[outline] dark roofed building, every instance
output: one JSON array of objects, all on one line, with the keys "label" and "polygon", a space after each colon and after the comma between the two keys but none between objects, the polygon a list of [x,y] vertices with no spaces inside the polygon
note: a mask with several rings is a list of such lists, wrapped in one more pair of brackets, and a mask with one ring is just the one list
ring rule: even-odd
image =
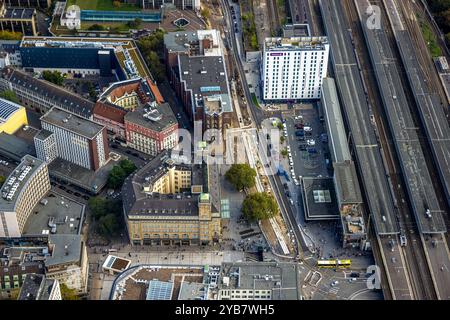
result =
[{"label": "dark roofed building", "polygon": [[55,106],[81,116],[88,119],[92,118],[94,103],[56,85],[46,81],[37,79],[26,73],[9,67],[7,67],[2,70],[0,82],[0,90],[11,90],[15,92],[21,104],[26,107],[34,110],[40,113],[46,112]]},{"label": "dark roofed building", "polygon": [[203,176],[207,180],[204,171],[204,166],[179,164],[172,159],[169,151],[163,151],[132,176],[127,178],[122,189],[122,195],[129,234],[132,244],[172,243],[191,244],[206,244],[221,240],[220,212],[212,204],[211,197],[208,191],[204,189],[203,182],[198,179]]},{"label": "dark roofed building", "polygon": [[172,149],[178,142],[178,122],[173,112],[168,103],[159,104],[153,103],[145,106],[136,108],[135,111],[129,112],[124,116],[126,139],[127,143],[130,147],[147,154],[154,156],[166,149]]},{"label": "dark roofed building", "polygon": [[19,32],[25,35],[36,36],[37,34],[36,13],[36,9],[32,8],[28,8],[6,7],[6,5],[2,0],[0,3],[0,29],[15,32]]},{"label": "dark roofed building", "polygon": [[18,300],[62,300],[61,293],[58,280],[46,279],[45,275],[39,274],[27,274],[21,288],[19,295]]},{"label": "dark roofed building", "polygon": [[98,101],[95,105],[93,112],[93,119],[94,121],[103,125],[107,128],[108,131],[112,132],[122,138],[125,138],[125,122],[124,118],[127,113],[127,111],[108,102],[102,102]]}]

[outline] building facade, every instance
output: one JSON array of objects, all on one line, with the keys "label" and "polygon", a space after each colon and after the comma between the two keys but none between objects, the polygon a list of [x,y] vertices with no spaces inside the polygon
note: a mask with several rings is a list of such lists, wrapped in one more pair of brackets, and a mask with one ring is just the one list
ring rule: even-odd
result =
[{"label": "building facade", "polygon": [[221,241],[221,221],[220,212],[216,209],[208,192],[208,176],[207,165],[197,166],[175,164],[170,157],[170,153],[166,151],[160,154],[132,176],[127,179],[122,189],[125,216],[130,240],[132,244],[138,245],[165,244],[181,244],[185,245],[196,244],[211,244]]},{"label": "building facade", "polygon": [[[63,159],[71,162],[87,169],[96,171],[103,166],[109,161],[109,149],[106,128],[92,121],[80,117],[76,115],[57,108],[53,108],[40,118],[41,122],[42,128],[53,133],[55,138],[59,157]],[[51,158],[51,155],[44,155],[45,158]]]},{"label": "building facade", "polygon": [[50,184],[49,175],[46,163],[34,157],[28,155],[23,158],[21,163],[17,167],[8,177],[1,189],[0,210],[0,237],[20,237],[23,231],[26,222],[34,207],[50,189]]},{"label": "building facade", "polygon": [[43,129],[34,137],[35,146],[37,158],[48,163],[50,163],[58,157],[58,150],[55,135],[51,132],[47,130]]},{"label": "building facade", "polygon": [[160,105],[155,103],[142,107],[138,107],[135,111],[127,113],[124,117],[126,138],[127,145],[132,148],[147,154],[154,156],[162,151],[174,148],[178,141],[178,124],[177,120],[168,104],[164,103]]},{"label": "building facade", "polygon": [[45,113],[55,106],[74,113],[88,119],[92,118],[94,103],[58,86],[46,81],[40,80],[25,72],[14,69],[10,67],[2,69],[0,81],[0,91],[10,90],[15,92],[22,106],[33,110],[39,113]]},{"label": "building facade", "polygon": [[287,100],[305,100],[320,99],[322,90],[322,83],[327,74],[328,67],[329,45],[327,37],[295,37],[291,38],[266,38],[264,48],[262,62],[262,88],[264,100],[286,101]]}]

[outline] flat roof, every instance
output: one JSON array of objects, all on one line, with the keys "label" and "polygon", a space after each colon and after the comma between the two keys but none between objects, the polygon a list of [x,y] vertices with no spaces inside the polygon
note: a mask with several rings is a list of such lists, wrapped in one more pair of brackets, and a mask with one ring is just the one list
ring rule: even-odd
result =
[{"label": "flat roof", "polygon": [[108,255],[102,267],[106,269],[109,269],[118,272],[120,272],[126,269],[130,266],[132,260],[112,255]]},{"label": "flat roof", "polygon": [[34,145],[29,143],[24,139],[19,137],[2,132],[0,135],[0,153],[7,158],[12,160],[19,161],[25,156],[29,154],[34,155],[36,154]]},{"label": "flat roof", "polygon": [[54,107],[50,110],[40,118],[42,122],[45,122],[65,129],[74,133],[92,140],[102,131],[105,127],[97,123],[81,117],[72,113],[66,111],[59,108]]},{"label": "flat roof", "polygon": [[24,227],[23,235],[38,236],[51,234],[51,227],[48,225],[53,222],[56,226],[56,234],[80,234],[84,215],[85,206],[76,200],[60,194],[51,189],[33,209]]},{"label": "flat roof", "polygon": [[333,163],[336,187],[336,192],[339,204],[358,204],[363,203],[361,191],[354,163],[351,161],[344,162],[338,163]]},{"label": "flat roof", "polygon": [[[300,295],[298,291],[299,285],[298,273],[297,268],[297,264],[284,262],[239,262],[237,263],[223,262],[220,275],[222,285],[221,286],[222,289],[257,290],[271,290],[271,296],[272,300],[298,300]],[[229,277],[229,286],[224,286],[223,281],[224,277]]]},{"label": "flat roof", "polygon": [[199,98],[206,95],[229,94],[228,87],[228,81],[225,68],[224,61],[222,56],[196,56],[190,57],[186,55],[178,55],[181,80],[186,82],[186,89],[193,91],[193,98],[196,100],[195,94]]},{"label": "flat roof", "polygon": [[8,7],[10,8],[7,8],[4,14],[0,18],[0,20],[24,20],[22,19],[31,20],[36,13],[36,9],[32,8],[14,8]]},{"label": "flat roof", "polygon": [[[153,107],[147,105],[143,107],[139,107],[132,111],[127,113],[124,117],[125,122],[130,122],[151,130],[157,132],[162,132],[168,129],[173,126],[179,124],[169,104],[168,103],[164,103]],[[149,117],[145,117],[143,116],[149,114]]]},{"label": "flat roof", "polygon": [[15,212],[16,202],[22,192],[24,187],[28,184],[28,182],[39,169],[46,165],[43,161],[29,155],[23,157],[21,162],[11,174],[10,174],[1,188],[0,209],[2,211],[6,211]]},{"label": "flat roof", "polygon": [[322,106],[326,119],[327,128],[329,133],[329,139],[331,147],[332,159],[335,162],[343,162],[352,160],[349,148],[347,136],[341,111],[334,78],[324,78],[322,88]]},{"label": "flat roof", "polygon": [[80,261],[82,252],[82,235],[59,234],[57,235],[49,235],[49,243],[54,245],[51,256],[47,257],[45,264],[47,266],[52,266],[61,264],[72,263],[77,263]]},{"label": "flat roof", "polygon": [[319,37],[279,37],[265,38],[265,50],[270,51],[298,50],[322,50],[326,49],[326,45],[329,45],[328,38],[329,37],[323,36]]},{"label": "flat roof", "polygon": [[303,202],[306,220],[322,220],[339,219],[339,211],[333,179],[329,178],[303,177],[302,184]]}]

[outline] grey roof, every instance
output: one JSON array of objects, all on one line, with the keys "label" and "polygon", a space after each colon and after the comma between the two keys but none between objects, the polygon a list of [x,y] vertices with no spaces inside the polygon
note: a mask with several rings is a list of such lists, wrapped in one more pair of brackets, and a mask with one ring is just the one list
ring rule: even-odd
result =
[{"label": "grey roof", "polygon": [[74,114],[58,108],[54,107],[39,119],[44,122],[60,127],[89,139],[94,139],[105,127],[92,121],[86,119]]},{"label": "grey roof", "polygon": [[51,292],[56,281],[52,279],[46,279],[45,275],[41,274],[27,274],[21,288],[18,300],[48,300]]},{"label": "grey roof", "polygon": [[222,285],[221,289],[234,288],[242,290],[248,289],[255,290],[272,290],[272,300],[298,300],[300,295],[298,291],[299,280],[298,277],[297,264],[280,262],[276,263],[272,263],[260,262],[256,263],[250,262],[240,263],[223,263],[220,276],[223,283],[223,276],[230,277],[230,286],[228,287]]},{"label": "grey roof", "polygon": [[[170,194],[151,194],[143,192],[143,186],[150,184],[164,175],[167,172],[169,165],[175,165],[170,163],[170,152],[165,150],[149,162],[142,168],[126,179],[122,189],[122,194],[125,211],[128,216],[132,215],[161,216],[168,218],[172,216],[190,216],[194,217],[198,216],[198,195],[192,194],[188,191],[176,195]],[[175,164],[183,169],[188,171],[197,170],[201,171],[204,168],[196,166]],[[198,172],[198,177],[204,177],[203,172]],[[191,180],[196,175],[195,171],[191,176]]]},{"label": "grey roof", "polygon": [[164,34],[164,45],[169,52],[185,52],[188,48],[184,45],[186,44],[198,42],[198,34],[195,30],[194,32],[190,31],[182,32],[172,32]]},{"label": "grey roof", "polygon": [[[126,114],[124,118],[126,122],[130,122],[141,126],[156,132],[161,132],[169,128],[178,123],[176,118],[169,104],[167,103],[163,103],[154,108],[149,106],[136,108],[135,111],[129,112]],[[154,112],[154,115],[158,117],[154,120],[143,116],[150,111]]]},{"label": "grey roof", "polygon": [[60,234],[58,235],[49,235],[49,242],[54,245],[52,255],[47,258],[45,264],[47,266],[56,266],[54,265],[73,263],[77,264],[81,260],[82,248],[82,235],[74,235]]},{"label": "grey roof", "polygon": [[336,190],[337,197],[340,204],[359,204],[363,202],[362,197],[361,190],[359,184],[355,166],[352,161],[345,161],[347,162],[335,163],[333,165],[335,178]]},{"label": "grey roof", "polygon": [[302,180],[302,190],[304,201],[304,211],[306,220],[320,220],[339,219],[339,211],[333,179],[329,178],[318,178],[304,177]]},{"label": "grey roof", "polygon": [[202,299],[204,295],[206,290],[205,288],[205,284],[196,282],[188,282],[184,281],[181,283],[180,292],[179,290],[178,300],[200,300]]},{"label": "grey roof", "polygon": [[7,158],[12,159],[16,161],[20,161],[25,155],[29,154],[34,155],[36,154],[34,145],[19,137],[2,132],[0,135],[0,154]]},{"label": "grey roof", "polygon": [[191,57],[184,55],[180,55],[179,57],[180,74],[181,80],[186,81],[186,89],[190,89],[193,91],[193,95],[197,94],[199,98],[206,95],[228,94],[228,83],[223,58],[220,56],[195,56]]},{"label": "grey roof", "polygon": [[171,282],[167,282],[156,280],[151,280],[149,283],[149,288],[148,288],[146,300],[171,300],[173,289],[173,283]]},{"label": "grey roof", "polygon": [[41,160],[36,158],[29,155],[26,155],[21,162],[16,168],[8,177],[2,187],[0,191],[1,195],[0,202],[0,211],[15,211],[16,203],[17,200],[23,191],[24,188],[28,183],[35,173],[37,171],[46,164]]},{"label": "grey roof", "polygon": [[329,134],[329,138],[332,156],[332,160],[335,162],[344,162],[352,159],[349,148],[343,120],[342,116],[334,79],[330,78],[324,78],[322,88],[322,105],[326,119],[327,127]]},{"label": "grey roof", "polygon": [[3,78],[16,85],[34,91],[34,94],[51,101],[52,103],[72,112],[82,115],[83,117],[90,118],[94,107],[94,103],[71,92],[44,80],[37,79],[26,73],[9,67],[3,69],[2,74]]},{"label": "grey roof", "polygon": [[45,129],[43,129],[38,132],[38,133],[35,137],[35,139],[40,140],[45,140],[53,134],[54,133]]}]

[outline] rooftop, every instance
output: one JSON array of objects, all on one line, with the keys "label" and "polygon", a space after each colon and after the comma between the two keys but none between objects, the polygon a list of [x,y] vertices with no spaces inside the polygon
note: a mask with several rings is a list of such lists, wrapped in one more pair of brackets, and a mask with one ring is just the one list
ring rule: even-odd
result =
[{"label": "rooftop", "polygon": [[265,38],[265,50],[271,51],[288,50],[324,50],[328,42],[328,37],[296,37],[276,38]]},{"label": "rooftop", "polygon": [[351,161],[345,161],[347,162],[333,163],[335,178],[337,198],[341,205],[348,204],[361,204],[363,201],[360,187],[354,163]]},{"label": "rooftop", "polygon": [[30,19],[35,15],[36,11],[36,9],[32,8],[7,8],[5,11],[4,15],[0,16],[0,19],[11,20],[26,19]]},{"label": "rooftop", "polygon": [[219,95],[214,95],[203,97],[203,105],[205,109],[205,113],[212,114],[219,114],[223,112],[232,112],[232,107],[230,97],[226,94],[221,94]]},{"label": "rooftop", "polygon": [[43,166],[45,166],[44,162],[36,158],[26,154],[23,158],[20,164],[16,168],[8,177],[2,187],[0,191],[2,196],[0,200],[0,211],[15,211],[16,201],[20,195],[23,191],[24,186],[28,183],[29,180],[34,174],[37,171]]},{"label": "rooftop", "polygon": [[0,154],[5,157],[12,160],[19,161],[25,156],[30,154],[34,155],[36,154],[34,144],[30,143],[24,139],[20,138],[15,135],[11,135],[4,132],[0,133]]},{"label": "rooftop", "polygon": [[74,133],[92,140],[104,129],[104,126],[98,124],[94,122],[81,117],[74,114],[58,108],[54,107],[40,118],[42,122],[45,122],[56,126],[61,127]]},{"label": "rooftop", "polygon": [[120,272],[127,269],[130,265],[131,264],[131,260],[111,255],[108,255],[103,265],[103,268],[112,270],[116,272]]},{"label": "rooftop", "polygon": [[18,111],[23,108],[23,107],[19,105],[8,100],[6,100],[2,98],[0,98],[0,125],[5,122]]},{"label": "rooftop", "polygon": [[82,235],[71,235],[59,234],[57,235],[49,235],[49,243],[53,245],[52,254],[46,260],[46,266],[53,266],[61,264],[73,263],[77,263],[80,261],[82,246]]},{"label": "rooftop", "polygon": [[151,130],[157,132],[162,132],[171,127],[178,124],[178,122],[169,104],[165,103],[158,105],[156,103],[152,104],[148,104],[145,106],[136,108],[135,111],[128,112],[124,117],[125,121],[133,123]]},{"label": "rooftop", "polygon": [[324,178],[304,177],[302,180],[302,189],[305,215],[306,220],[322,220],[339,219],[339,210],[337,205],[337,201],[333,178]]},{"label": "rooftop", "polygon": [[[180,52],[187,53],[192,56],[196,55],[209,56],[222,56],[222,51],[219,40],[221,36],[217,30],[198,30],[196,31],[185,31],[169,32],[164,35],[164,45],[169,52]],[[201,41],[206,39],[211,41],[202,42]]]},{"label": "rooftop", "polygon": [[193,92],[194,99],[200,99],[205,95],[229,94],[228,87],[228,82],[224,62],[222,56],[213,56],[209,57],[201,56],[190,57],[185,55],[181,55],[177,58],[179,59],[180,73],[181,80],[186,82],[186,89],[194,91]]},{"label": "rooftop", "polygon": [[74,200],[53,191],[50,191],[34,208],[32,213],[24,226],[23,234],[36,236],[52,234],[80,234],[84,213],[84,205]]},{"label": "rooftop", "polygon": [[46,279],[45,275],[41,274],[27,274],[21,288],[18,300],[48,300],[50,294],[55,283],[55,280],[51,279]]},{"label": "rooftop", "polygon": [[91,118],[94,103],[58,86],[46,81],[37,79],[26,73],[9,67],[5,67],[2,72],[2,77],[6,79],[10,82],[18,86],[24,87],[38,95],[46,99],[49,99],[56,102],[68,110],[77,114],[79,114],[87,118]]},{"label": "rooftop", "polygon": [[298,300],[300,295],[298,291],[298,276],[297,265],[294,263],[270,263],[260,262],[256,263],[248,262],[240,263],[223,263],[220,276],[221,280],[221,289],[260,290],[272,290],[271,296],[272,300]]}]

